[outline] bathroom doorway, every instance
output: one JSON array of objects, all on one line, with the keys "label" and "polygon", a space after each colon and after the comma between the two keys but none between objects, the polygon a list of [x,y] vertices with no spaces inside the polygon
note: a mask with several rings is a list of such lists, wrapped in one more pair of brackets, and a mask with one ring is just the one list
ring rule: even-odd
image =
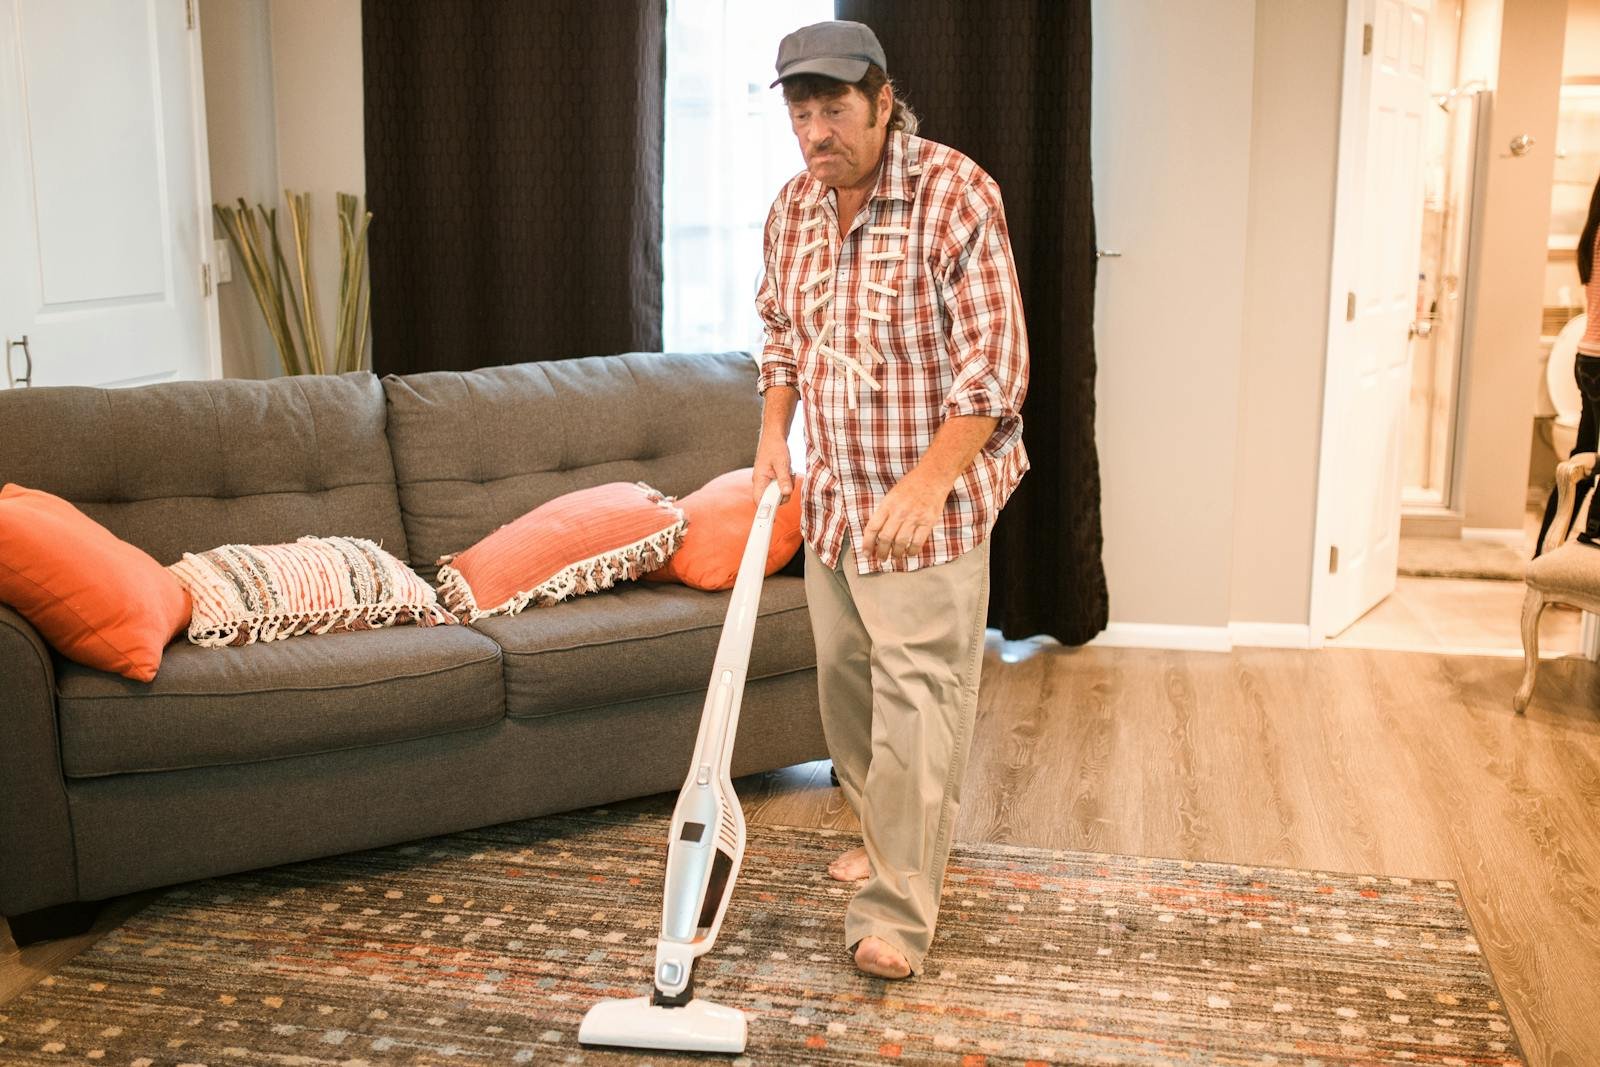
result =
[{"label": "bathroom doorway", "polygon": [[[1534,364],[1540,349],[1533,312],[1534,266],[1528,239],[1542,240],[1544,217],[1529,223],[1530,206],[1548,202],[1549,186],[1530,181],[1550,165],[1555,119],[1555,80],[1550,78],[1548,100],[1531,100],[1528,71],[1556,67],[1562,43],[1560,19],[1552,20],[1547,5],[1504,5],[1476,0],[1434,0],[1426,5],[1428,98],[1416,135],[1421,162],[1410,322],[1403,325],[1406,387],[1396,423],[1380,428],[1337,419],[1339,399],[1330,373],[1323,449],[1350,449],[1379,428],[1391,434],[1394,490],[1369,480],[1366,491],[1380,498],[1393,491],[1394,509],[1379,517],[1398,540],[1388,587],[1344,614],[1327,606],[1338,599],[1325,593],[1312,619],[1314,633],[1335,645],[1520,654],[1521,578],[1542,513],[1529,516],[1528,471],[1543,461],[1525,458],[1534,411]],[[1338,510],[1351,499],[1351,486],[1339,488],[1347,500],[1333,499],[1326,465],[1319,490],[1319,556],[1313,591],[1338,587],[1328,574],[1342,566]],[[1579,648],[1579,616],[1575,612],[1547,614],[1541,644],[1553,653]],[[1344,317],[1335,303],[1328,362],[1333,365]],[[1348,272],[1352,291],[1364,284],[1365,262]],[[1521,137],[1539,117],[1549,124]],[[1571,0],[1572,6],[1600,5],[1600,0]],[[1517,45],[1502,51],[1501,36]]]}]

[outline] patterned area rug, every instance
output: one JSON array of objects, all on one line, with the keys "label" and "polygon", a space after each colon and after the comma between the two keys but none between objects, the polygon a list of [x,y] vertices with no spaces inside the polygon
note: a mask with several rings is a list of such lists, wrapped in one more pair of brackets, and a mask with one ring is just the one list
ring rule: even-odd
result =
[{"label": "patterned area rug", "polygon": [[[699,994],[749,1013],[750,1049],[733,1064],[939,1063],[975,1067],[1034,1064],[1523,1064],[1518,1044],[1452,884],[1002,847],[956,847],[948,871],[941,925],[923,977],[891,983],[859,975],[840,943],[848,888],[828,880],[823,866],[854,839],[828,831],[752,825],[744,873],[717,947],[696,972]],[[588,1049],[575,1043],[580,1017],[597,998],[645,994],[658,919],[666,818],[595,810],[190,885],[170,892],[0,1011],[0,1061],[14,1063],[350,1065],[393,1063],[669,1064],[706,1061],[707,1057]]]}]

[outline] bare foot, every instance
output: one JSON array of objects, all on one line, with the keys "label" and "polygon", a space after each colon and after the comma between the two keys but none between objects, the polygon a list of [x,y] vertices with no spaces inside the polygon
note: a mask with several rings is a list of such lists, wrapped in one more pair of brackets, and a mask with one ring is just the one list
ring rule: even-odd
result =
[{"label": "bare foot", "polygon": [[875,936],[867,936],[858,943],[855,954],[855,961],[858,969],[867,974],[888,979],[901,979],[910,976],[910,968],[904,956],[882,939]]},{"label": "bare foot", "polygon": [[871,868],[864,847],[857,847],[836,858],[827,868],[829,874],[833,879],[843,881],[855,881],[871,877]]}]

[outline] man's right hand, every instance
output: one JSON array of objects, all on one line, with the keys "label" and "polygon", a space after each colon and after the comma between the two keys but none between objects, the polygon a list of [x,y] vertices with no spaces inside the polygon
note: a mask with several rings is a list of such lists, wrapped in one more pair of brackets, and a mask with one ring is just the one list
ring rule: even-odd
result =
[{"label": "man's right hand", "polygon": [[768,484],[775,480],[779,483],[782,503],[789,500],[793,487],[789,450],[787,441],[781,438],[773,440],[764,432],[757,447],[753,473],[753,498],[758,504]]}]

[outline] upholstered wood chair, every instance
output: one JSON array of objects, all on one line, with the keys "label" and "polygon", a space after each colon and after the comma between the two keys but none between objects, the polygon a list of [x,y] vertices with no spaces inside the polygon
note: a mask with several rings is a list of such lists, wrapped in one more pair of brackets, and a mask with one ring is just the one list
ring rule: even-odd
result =
[{"label": "upholstered wood chair", "polygon": [[[1578,542],[1577,535],[1586,528],[1588,513],[1593,504],[1593,491],[1581,501],[1576,499],[1576,485],[1595,469],[1598,454],[1591,452],[1578,454],[1557,466],[1557,510],[1538,557],[1528,565],[1521,627],[1525,658],[1525,673],[1512,702],[1517,713],[1524,713],[1532,697],[1539,665],[1538,625],[1546,605],[1557,601],[1600,615],[1600,547]],[[1575,521],[1571,521],[1576,507],[1581,509]]]}]

